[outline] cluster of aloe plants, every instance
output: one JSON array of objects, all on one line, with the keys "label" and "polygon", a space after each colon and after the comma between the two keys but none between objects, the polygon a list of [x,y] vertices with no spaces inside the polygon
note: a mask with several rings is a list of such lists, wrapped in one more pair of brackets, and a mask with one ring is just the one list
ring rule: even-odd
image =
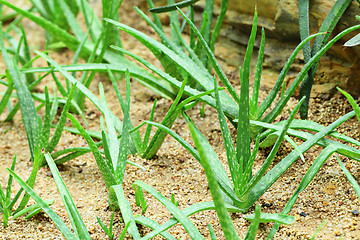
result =
[{"label": "cluster of aloe plants", "polygon": [[[324,148],[305,175],[282,212],[278,214],[263,213],[260,206],[255,206],[255,213],[245,216],[251,223],[245,239],[255,239],[260,222],[276,222],[268,236],[272,238],[281,224],[291,224],[295,218],[288,215],[301,191],[305,189],[328,158],[335,153],[360,161],[360,150],[342,143],[336,139],[360,146],[360,142],[333,130],[356,114],[360,122],[360,110],[353,98],[344,92],[354,109],[326,127],[308,120],[295,120],[295,115],[308,98],[302,98],[286,120],[273,124],[274,119],[280,114],[298,86],[306,78],[311,80],[316,70],[319,59],[334,43],[346,34],[360,28],[358,24],[345,30],[325,44],[338,18],[331,18],[319,33],[309,36],[308,32],[301,31],[302,41],[289,58],[272,90],[262,104],[258,104],[262,65],[265,43],[265,30],[262,30],[252,98],[249,95],[250,62],[253,52],[257,30],[257,15],[256,11],[243,65],[239,70],[241,90],[239,95],[222,70],[214,55],[214,49],[228,5],[228,0],[222,0],[220,13],[213,29],[212,24],[214,0],[206,0],[200,31],[194,24],[194,6],[197,0],[189,0],[178,3],[168,0],[169,6],[157,8],[148,0],[153,21],[139,9],[134,8],[159,36],[160,42],[139,31],[119,22],[117,13],[123,1],[103,0],[103,22],[97,18],[86,0],[31,1],[39,16],[19,8],[4,0],[0,0],[0,4],[11,8],[19,14],[30,19],[46,30],[49,43],[48,48],[67,47],[75,52],[74,64],[62,67],[45,52],[33,51],[38,55],[32,60],[24,29],[15,27],[19,21],[15,20],[8,29],[18,31],[20,38],[19,42],[6,32],[0,31],[0,46],[7,68],[5,75],[7,82],[0,81],[7,89],[0,103],[0,114],[7,106],[10,120],[20,108],[26,132],[33,166],[32,173],[26,182],[15,173],[15,157],[11,167],[8,171],[10,175],[6,192],[0,191],[0,210],[3,214],[3,222],[5,227],[11,214],[14,218],[27,213],[29,218],[41,210],[45,211],[67,239],[90,239],[90,235],[66,187],[56,166],[88,152],[92,152],[109,193],[109,204],[113,211],[120,209],[125,225],[121,240],[127,232],[135,239],[149,239],[158,235],[168,239],[175,239],[167,230],[180,222],[193,240],[204,238],[188,217],[198,212],[212,209],[216,210],[225,239],[239,239],[238,234],[228,212],[239,212],[246,213],[285,171],[312,146],[318,145]],[[167,136],[170,135],[197,159],[205,171],[213,202],[199,202],[180,211],[173,196],[170,200],[142,181],[134,181],[136,204],[141,207],[144,215],[148,206],[142,190],[147,191],[168,209],[173,217],[162,225],[143,215],[134,215],[122,186],[127,163],[141,167],[127,159],[128,154],[137,154],[145,159],[153,159]],[[173,99],[173,103],[160,124],[153,122],[156,106],[156,100],[148,120],[135,128],[130,118],[130,76],[165,98]],[[214,150],[186,112],[201,102],[216,108],[225,147],[230,176],[225,171]],[[33,190],[38,170],[41,165],[48,165],[52,173],[73,228],[73,232],[50,207],[52,201],[41,199]],[[123,121],[110,111],[102,84],[99,84],[100,99],[88,89],[96,72],[106,72],[112,83],[123,113]],[[145,60],[122,48],[118,29],[136,38],[150,50],[162,64],[163,69],[159,69]],[[82,114],[85,96],[101,111],[100,132],[87,131],[69,111]],[[89,147],[77,147],[54,151],[64,129],[82,135]],[[282,89],[285,77],[301,48],[304,52],[306,64],[288,89]],[[196,149],[171,130],[177,118],[181,116],[187,121]],[[44,94],[36,94],[31,91],[46,76],[51,74],[55,82],[53,96],[45,89]],[[259,147],[272,146],[272,150],[259,170],[253,175],[254,163]],[[280,146],[284,139],[294,147],[293,151],[274,166],[273,161]],[[166,35],[158,14],[170,11],[171,38]],[[113,72],[120,72],[126,82],[126,96],[123,100]],[[59,105],[63,108],[53,136],[50,141],[50,131]],[[114,214],[108,228],[98,217],[98,222],[110,239],[114,237],[112,230]],[[10,195],[13,178],[23,187],[12,200]],[[360,197],[360,188],[339,159],[339,163]],[[76,19],[78,12],[83,13],[88,33],[82,31]],[[48,61],[48,67],[34,68],[31,63],[40,57]],[[157,75],[152,74],[126,59],[123,54],[129,55]],[[137,224],[154,229],[142,238]],[[235,146],[226,119],[237,129]],[[26,193],[18,208],[12,213],[12,209],[24,189]],[[182,32],[187,24],[190,30],[189,44],[184,38]],[[267,111],[280,91],[281,96],[273,109]],[[316,44],[313,48],[313,53],[309,54],[309,41],[314,38]],[[60,81],[53,72],[60,72],[65,78],[65,84]],[[289,136],[301,138],[303,142],[299,147]],[[43,121],[36,112],[45,105]],[[36,201],[35,205],[25,208],[31,196]],[[67,117],[75,128],[64,128]],[[15,96],[19,102],[13,107],[9,100]],[[142,138],[139,129],[146,124],[147,128]],[[79,71],[84,72],[79,81],[74,74]],[[87,60],[85,64],[76,63],[79,57]],[[213,240],[216,236],[210,224],[209,230]],[[150,140],[152,126],[158,127]],[[299,4],[300,11],[306,11],[306,5]],[[186,15],[180,8],[190,7]],[[251,140],[255,140],[255,148],[251,151]],[[36,108],[34,101],[40,101],[40,107]],[[5,47],[4,38],[9,42],[9,47]],[[57,97],[57,91],[61,92],[62,98]],[[45,73],[37,78],[35,73]],[[225,86],[220,87],[217,79]],[[335,140],[324,138],[329,135]],[[185,19],[181,24],[179,16]],[[308,24],[305,20],[300,26]],[[93,138],[99,139],[96,144]],[[342,15],[341,11],[334,15]]]}]

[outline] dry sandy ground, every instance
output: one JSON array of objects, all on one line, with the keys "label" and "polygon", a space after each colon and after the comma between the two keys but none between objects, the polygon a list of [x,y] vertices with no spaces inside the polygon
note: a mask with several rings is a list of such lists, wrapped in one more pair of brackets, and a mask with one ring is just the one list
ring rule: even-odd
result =
[{"label": "dry sandy ground", "polygon": [[[282,226],[274,239],[309,239],[324,220],[325,224],[319,233],[317,239],[360,239],[359,216],[354,216],[351,211],[360,209],[359,200],[351,186],[342,172],[333,156],[324,165],[311,184],[301,194],[290,214],[296,217],[295,223],[289,226]],[[141,180],[152,186],[169,198],[174,195],[181,209],[198,202],[212,200],[207,184],[205,175],[199,163],[169,136],[154,160],[144,160],[135,155],[128,158],[148,169],[144,172],[132,166],[127,167],[124,185],[125,194],[131,203],[133,211],[140,215],[141,211],[135,204],[132,183],[136,180]],[[92,155],[86,154],[59,167],[62,176],[93,239],[107,239],[97,222],[96,215],[108,225],[112,213],[108,208],[106,187]],[[8,176],[5,168],[10,167],[13,156],[17,154],[17,163],[15,172],[25,179],[29,176],[33,164],[30,162],[26,136],[19,113],[13,123],[0,122],[0,182],[4,187]],[[305,173],[318,155],[321,148],[314,147],[305,154],[305,162],[298,160],[256,203],[263,206],[262,212],[279,213],[294,192]],[[62,235],[49,218],[43,212],[29,220],[22,218],[11,220],[7,229],[0,225],[0,239],[63,239]],[[131,112],[132,121],[135,126],[143,120],[148,119],[154,99],[159,98],[154,121],[160,121],[172,102],[161,98],[135,81],[132,81]],[[205,118],[200,118],[199,105],[188,113],[209,140],[222,161],[227,162],[220,130],[215,111],[211,107],[205,106]],[[310,119],[326,125],[352,109],[343,96],[336,95],[329,100],[313,99],[311,103]],[[64,208],[49,169],[41,168],[37,176],[35,191],[44,199],[56,199],[51,208],[69,224]],[[215,211],[207,211],[193,215],[190,219],[208,240],[209,236],[207,225],[211,223],[219,239],[223,239]],[[110,101],[116,97],[111,85],[105,77],[97,75],[90,89],[96,93],[98,84],[102,80],[110,108],[114,113],[122,118],[120,107],[117,101]],[[167,210],[153,198],[146,193],[149,207],[145,215],[160,223],[167,221],[171,216]],[[44,34],[34,23],[24,20],[24,27],[29,35],[30,45],[44,49]],[[148,29],[128,4],[123,7],[127,15],[121,17],[128,24],[148,33]],[[99,111],[87,100],[86,105],[86,116],[89,123],[86,129],[99,130]],[[87,145],[82,137],[65,132],[57,149]],[[124,47],[153,61],[154,59],[142,45],[124,35]],[[337,130],[359,140],[359,125],[356,119],[351,119]],[[244,237],[249,225],[241,213],[231,215],[240,237]],[[185,119],[178,119],[172,129],[185,139],[191,142]],[[63,64],[72,62],[73,53],[66,51],[58,53],[52,53],[51,56]],[[354,177],[359,181],[360,163],[342,158]],[[181,226],[177,225],[168,231],[177,238],[190,239],[186,232]],[[238,90],[238,79],[236,69],[222,64],[226,72]],[[118,236],[124,227],[119,212],[115,212],[114,235]],[[274,162],[276,164],[293,149],[288,144],[284,143]],[[261,224],[258,234],[258,239],[264,239],[273,224]],[[255,169],[259,168],[270,150],[262,148],[256,161]],[[50,78],[36,89],[42,93],[45,83],[50,86]],[[292,109],[297,100],[292,98],[288,107]],[[260,93],[262,97],[267,95],[266,89]],[[13,194],[19,187],[15,182]],[[44,65],[43,61],[37,61],[36,65]],[[4,64],[2,63],[0,72],[4,72]],[[120,82],[121,89],[124,90],[124,83]],[[1,116],[1,121],[5,118],[6,113]],[[142,228],[145,234],[149,229]],[[288,115],[284,113],[279,119]]]}]

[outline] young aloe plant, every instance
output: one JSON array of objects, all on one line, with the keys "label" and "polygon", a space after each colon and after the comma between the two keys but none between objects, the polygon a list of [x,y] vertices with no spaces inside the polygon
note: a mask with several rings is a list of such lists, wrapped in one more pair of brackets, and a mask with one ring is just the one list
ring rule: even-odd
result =
[{"label": "young aloe plant", "polygon": [[[26,219],[28,219],[40,212],[41,210],[40,206],[38,204],[34,204],[20,211],[16,214],[12,216],[11,215],[15,204],[19,198],[21,194],[21,191],[18,192],[12,200],[11,197],[11,192],[13,177],[12,175],[9,175],[9,177],[6,188],[6,192],[5,193],[3,192],[1,184],[0,185],[0,212],[2,212],[3,216],[3,223],[4,227],[7,227],[9,218],[15,219],[23,215],[27,214]],[[16,155],[13,160],[12,164],[10,168],[13,172],[14,171],[16,162]],[[54,201],[55,200],[45,200],[50,206]]]},{"label": "young aloe plant", "polygon": [[[37,111],[35,107],[34,101],[24,78],[24,74],[21,74],[17,63],[18,59],[18,53],[12,59],[8,53],[3,40],[3,32],[0,28],[0,48],[5,62],[8,68],[6,73],[9,83],[13,83],[13,87],[16,91],[20,109],[22,116],[22,120],[24,125],[30,151],[30,157],[33,162],[33,168],[30,176],[27,182],[31,188],[34,186],[36,177],[38,170],[44,159],[43,160],[42,148],[49,152],[53,151],[60,139],[66,119],[66,115],[69,110],[71,104],[71,100],[75,90],[75,86],[73,86],[66,102],[52,138],[50,138],[50,126],[54,119],[57,111],[57,106],[56,99],[51,107],[50,98],[47,87],[45,87],[45,114],[43,122],[41,117],[37,115]],[[30,196],[26,194],[23,198],[18,207],[14,213],[21,211],[26,205]],[[18,50],[22,44],[20,42],[18,48]],[[21,193],[23,189],[19,190],[19,194]]]}]

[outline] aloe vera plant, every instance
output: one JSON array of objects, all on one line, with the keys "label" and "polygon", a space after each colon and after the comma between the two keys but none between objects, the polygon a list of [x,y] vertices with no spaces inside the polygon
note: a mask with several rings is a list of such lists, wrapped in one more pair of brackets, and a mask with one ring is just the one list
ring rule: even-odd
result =
[{"label": "aloe vera plant", "polygon": [[[309,121],[300,122],[296,120],[294,125],[292,121],[304,98],[292,111],[288,120],[277,125],[267,124],[257,121],[250,121],[250,116],[240,112],[238,116],[245,115],[239,118],[237,137],[237,148],[234,147],[225,118],[218,92],[216,90],[215,95],[217,103],[217,110],[227,156],[232,182],[231,182],[219,161],[215,153],[206,139],[196,127],[187,114],[184,114],[184,118],[188,123],[193,135],[196,133],[197,142],[201,145],[207,155],[210,169],[215,173],[215,177],[222,191],[225,201],[236,207],[242,212],[246,212],[262,195],[299,157],[302,153],[306,151],[312,146],[317,144],[325,148],[313,163],[309,170],[305,175],[299,186],[281,214],[286,215],[290,210],[294,204],[300,192],[306,188],[324,163],[332,154],[336,152],[359,161],[360,159],[360,151],[356,149],[330,139],[323,138],[328,134],[337,138],[354,144],[360,147],[360,142],[332,131],[332,130],[356,114],[353,111],[339,118],[338,120],[326,127],[320,125]],[[258,172],[252,175],[252,170],[256,154],[261,140],[265,139],[262,143],[267,141],[269,137],[269,132],[262,134],[257,137],[253,152],[250,151],[250,125],[256,125],[271,129],[272,134],[276,128],[276,134],[271,138],[275,137],[276,141],[271,152],[263,164]],[[303,144],[299,146],[270,170],[268,170],[282,141],[287,134],[295,136],[306,140]],[[199,155],[199,146],[196,144],[197,150],[193,148],[176,134],[169,129],[156,123],[150,122],[146,122],[160,128],[166,131],[184,146],[199,162],[203,164],[202,159]],[[248,86],[244,81],[247,79],[241,78],[241,87],[247,86],[247,90],[241,90],[240,99],[241,109],[246,109],[249,113],[249,106],[250,104]],[[315,130],[317,134],[312,134],[296,130],[295,129],[304,129],[306,125],[308,130]],[[268,236],[273,236],[281,223],[276,223]]]},{"label": "aloe vera plant", "polygon": [[[12,200],[11,197],[11,191],[12,187],[13,177],[12,175],[9,175],[5,193],[2,189],[1,183],[0,186],[0,212],[2,212],[3,216],[2,218],[4,227],[7,227],[9,218],[15,219],[26,214],[26,219],[28,219],[40,212],[41,210],[40,206],[38,204],[34,204],[22,210],[17,212],[16,214],[12,215],[12,211],[14,207],[14,206],[19,199],[21,195],[21,191],[18,191],[14,198]],[[15,155],[12,164],[10,168],[13,172],[14,171],[16,162],[16,157]],[[53,204],[54,200],[45,200],[49,205]]]}]

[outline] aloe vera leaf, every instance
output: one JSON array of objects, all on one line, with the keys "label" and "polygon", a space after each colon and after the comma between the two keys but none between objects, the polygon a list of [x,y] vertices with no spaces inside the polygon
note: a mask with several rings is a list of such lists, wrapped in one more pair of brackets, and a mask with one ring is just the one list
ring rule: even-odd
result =
[{"label": "aloe vera leaf", "polygon": [[360,108],[359,106],[351,95],[341,89],[337,87],[337,88],[348,100],[355,112],[357,118],[360,124]]},{"label": "aloe vera leaf", "polygon": [[[257,29],[257,12],[255,11],[251,33],[248,43],[245,55],[243,66],[242,75],[240,79],[241,88],[240,92],[239,107],[239,119],[237,127],[237,136],[236,157],[239,163],[240,167],[240,173],[244,174],[244,170],[247,169],[248,162],[250,158],[251,153],[250,144],[250,123],[249,88],[250,65]],[[237,192],[239,196],[244,190],[245,184],[247,183],[247,179],[241,178],[242,182],[238,183],[240,188]],[[249,176],[249,174],[245,173],[245,176]]]},{"label": "aloe vera leaf", "polygon": [[[155,221],[149,218],[145,217],[141,215],[136,215],[135,218],[136,223],[141,224],[141,225],[149,228],[156,231],[158,229],[162,226]],[[176,240],[176,238],[171,235],[171,234],[166,231],[163,231],[159,233],[159,234],[166,239],[172,240]],[[149,239],[148,236],[148,234],[141,239]]]},{"label": "aloe vera leaf", "polygon": [[[130,118],[130,76],[128,71],[126,74],[126,93],[125,100],[124,119],[124,123],[122,131],[122,136],[120,140],[119,150],[118,153],[118,157],[115,172],[115,176],[118,182],[122,182],[125,172],[127,156],[128,147],[130,138],[129,129],[132,126]],[[142,142],[138,143],[140,145],[141,143]]]},{"label": "aloe vera leaf", "polygon": [[[42,210],[39,204],[37,203],[34,204],[18,212],[17,214],[13,215],[13,219],[15,219],[25,214],[33,211],[38,209]],[[44,202],[50,206],[54,203],[55,200],[44,200]]]},{"label": "aloe vera leaf", "polygon": [[[146,129],[144,136],[143,143],[143,149],[144,149],[148,146],[150,138],[151,131],[152,129],[152,125],[149,124]],[[153,104],[153,107],[151,111],[150,116],[148,121],[152,122],[154,117],[155,110],[157,101],[157,100],[156,98]]]},{"label": "aloe vera leaf", "polygon": [[[215,210],[215,206],[213,202],[198,202],[182,210],[183,213],[188,217],[196,213],[208,210]],[[151,232],[145,236],[144,235],[143,240],[148,240],[165,231],[178,223],[178,220],[174,217],[163,224],[159,227],[155,229]],[[225,204],[227,211],[232,212],[238,212],[241,210],[240,209],[226,203]],[[141,224],[146,221],[143,216],[136,216],[135,221],[136,219],[136,222]]]},{"label": "aloe vera leaf", "polygon": [[336,156],[338,162],[345,175],[346,176],[353,187],[359,199],[360,199],[360,187],[358,183],[345,166],[339,158],[340,157]]},{"label": "aloe vera leaf", "polygon": [[86,239],[90,239],[90,236],[82,219],[78,211],[65,184],[62,179],[60,174],[54,162],[49,153],[45,153],[45,158],[51,171],[62,199],[74,230],[77,236],[83,236],[85,240]]},{"label": "aloe vera leaf", "polygon": [[46,146],[48,144],[50,136],[50,126],[51,128],[50,117],[51,119],[50,113],[51,109],[50,108],[50,103],[48,89],[46,85],[45,88],[45,111],[43,124],[42,129],[41,144],[42,146]]},{"label": "aloe vera leaf", "polygon": [[68,96],[68,98],[61,114],[56,128],[53,136],[48,145],[46,146],[45,151],[48,152],[52,152],[60,140],[61,134],[65,125],[67,114],[70,108],[71,101],[75,91],[76,87],[77,84],[75,83],[72,88]]},{"label": "aloe vera leaf", "polygon": [[263,27],[262,29],[261,40],[256,67],[256,69],[253,87],[253,94],[250,103],[250,118],[252,119],[256,119],[256,114],[258,106],[258,99],[260,86],[262,69],[263,60],[265,47],[265,31]]},{"label": "aloe vera leaf", "polygon": [[[109,145],[108,142],[108,135],[104,132],[106,131],[102,130],[102,134],[103,144],[105,159],[106,162],[113,174],[115,174],[114,168]],[[116,159],[118,155],[116,155],[115,157]]]},{"label": "aloe vera leaf", "polygon": [[215,232],[212,227],[210,223],[209,222],[208,226],[211,240],[217,240],[217,237]]},{"label": "aloe vera leaf", "polygon": [[[21,31],[21,34],[23,37],[24,46],[21,50],[20,48],[21,52],[20,54],[23,56],[23,60],[22,62],[20,58],[20,63],[21,61],[23,65],[28,64],[29,67],[32,67],[31,60],[30,48],[28,44],[27,38],[25,32],[25,31],[22,25],[20,27]],[[35,80],[35,76],[32,74],[28,74],[25,76],[27,84],[30,84],[34,82]]]},{"label": "aloe vera leaf", "polygon": [[[11,189],[13,178],[12,174],[11,176],[10,174],[8,180],[7,184],[6,193],[5,199],[6,199],[10,200],[11,194]],[[10,169],[13,171],[15,170],[16,160],[16,155],[15,155],[12,162]],[[2,188],[1,191],[2,193]]]},{"label": "aloe vera leaf", "polygon": [[[0,30],[0,44],[2,55],[10,73],[10,75],[17,93],[20,104],[21,111],[30,150],[31,158],[34,162],[35,148],[38,144],[39,138],[38,140],[39,128],[37,119],[37,115],[34,103],[30,93],[26,85],[24,80],[19,71],[17,63],[16,65],[8,54],[4,44],[3,37],[3,32],[4,31]],[[0,28],[2,28],[2,24],[0,24]]]},{"label": "aloe vera leaf", "polygon": [[192,239],[204,239],[204,238],[189,219],[172,203],[162,195],[156,190],[148,185],[138,180],[136,180],[133,184],[141,187],[147,191],[152,195],[166,207],[182,225],[185,229]]},{"label": "aloe vera leaf", "polygon": [[[101,140],[102,138],[101,132],[97,131],[90,130],[86,130],[86,131],[91,137],[96,139]],[[71,133],[76,134],[80,134],[80,133],[76,128],[68,127],[64,127],[64,131],[65,130]]]},{"label": "aloe vera leaf", "polygon": [[[118,157],[119,153],[119,149],[120,143],[117,137],[117,135],[114,124],[111,117],[111,112],[107,105],[104,92],[102,83],[100,81],[99,86],[99,90],[103,104],[107,107],[104,108],[104,116],[106,123],[106,124],[108,131],[108,138],[103,138],[108,144],[108,149],[110,154],[110,158],[109,158],[112,162],[111,166],[117,166]],[[123,132],[124,130],[125,124],[124,126],[123,124]]]},{"label": "aloe vera leaf", "polygon": [[214,27],[213,30],[210,42],[210,48],[212,52],[214,52],[215,44],[219,36],[223,21],[224,21],[225,15],[227,11],[228,5],[229,0],[222,0],[221,2],[220,11]]},{"label": "aloe vera leaf", "polygon": [[107,188],[110,192],[110,187],[117,184],[117,182],[111,170],[104,159],[103,158],[94,142],[81,125],[75,118],[75,117],[68,113],[67,115],[70,120],[74,126],[78,129],[80,133],[84,138],[87,142],[95,158],[96,162],[103,177]]},{"label": "aloe vera leaf", "polygon": [[[242,172],[237,159],[234,145],[229,128],[228,127],[225,116],[222,109],[222,105],[219,97],[217,85],[215,84],[215,90],[216,107],[218,115],[218,117],[224,142],[226,153],[228,164],[233,182],[235,190],[236,191],[240,190],[240,185],[242,174]],[[214,83],[216,82],[214,78]]]},{"label": "aloe vera leaf", "polygon": [[355,25],[355,26],[348,28],[337,35],[331,40],[314,55],[311,59],[303,68],[284,94],[275,107],[270,113],[263,118],[263,121],[268,122],[270,122],[274,120],[280,113],[296,89],[296,87],[306,75],[309,70],[332,45],[341,38],[348,33],[360,28],[360,25]]},{"label": "aloe vera leaf", "polygon": [[[337,150],[336,152],[350,158],[360,161],[360,152],[359,150],[341,143],[325,138],[319,140],[316,144],[322,147],[325,147],[329,145],[333,145],[336,146]],[[288,129],[287,134],[298,137],[299,138],[304,140],[308,140],[312,138],[314,135],[308,132],[296,131],[292,129]],[[261,126],[265,128],[273,129],[277,131],[278,133],[274,135],[278,135],[279,131],[281,131],[281,127],[274,125],[256,121],[251,121],[251,124]],[[310,131],[318,131],[324,129],[325,127],[320,125],[322,129],[315,129]],[[292,122],[301,121],[306,121],[304,120],[295,120]],[[333,132],[332,132],[327,135],[329,135],[333,134]],[[306,124],[310,124],[312,123],[308,123]],[[306,129],[305,126],[304,129]],[[348,140],[347,137],[346,140]]]},{"label": "aloe vera leaf", "polygon": [[[129,145],[129,149],[133,154],[138,153],[142,153],[143,151],[142,146],[142,142],[140,132],[136,132],[131,134],[132,143]],[[128,111],[122,98],[119,88],[113,75],[111,70],[107,68],[107,71],[111,81],[121,107],[124,114]],[[127,83],[126,88],[126,92],[129,96],[130,88],[130,83],[128,83],[129,78],[130,78],[128,70],[126,70],[125,73],[125,79]],[[129,124],[128,128],[132,128],[133,126],[131,120],[129,120],[128,123]]]},{"label": "aloe vera leaf", "polygon": [[285,135],[284,139],[293,146],[296,151],[298,152],[300,157],[303,162],[305,162],[305,159],[297,144],[292,140],[289,136]]},{"label": "aloe vera leaf", "polygon": [[[263,223],[273,222],[287,225],[291,224],[295,221],[295,217],[293,216],[288,215],[284,214],[268,213],[261,213],[260,216],[260,222]],[[255,218],[255,214],[251,214],[244,216],[244,218],[249,221],[251,221]]]},{"label": "aloe vera leaf", "polygon": [[255,211],[254,218],[253,218],[248,231],[245,237],[245,240],[251,240],[256,239],[256,236],[257,232],[261,219],[261,206],[257,205],[255,207]]},{"label": "aloe vera leaf", "polygon": [[[323,150],[308,170],[304,176],[298,187],[295,192],[287,203],[283,210],[280,214],[288,214],[292,208],[296,201],[300,192],[304,190],[312,180],[325,162],[335,151],[336,150],[333,146],[329,146],[324,149]],[[270,232],[268,238],[272,238],[272,237],[280,226],[280,223],[275,223]]]},{"label": "aloe vera leaf", "polygon": [[360,44],[360,33],[356,35],[352,38],[346,42],[345,42],[344,46],[347,47],[351,47],[356,46]]},{"label": "aloe vera leaf", "polygon": [[77,238],[58,215],[51,209],[47,203],[43,200],[34,192],[32,188],[10,169],[6,169],[14,178],[20,185],[41,207],[44,211],[53,221],[65,238],[69,240],[76,240]]},{"label": "aloe vera leaf", "polygon": [[128,233],[136,240],[141,239],[141,237],[135,222],[134,215],[133,215],[129,201],[125,198],[123,189],[121,185],[120,184],[118,185],[113,185],[112,187],[112,191],[114,191],[117,197],[120,210],[123,218],[126,225],[130,223],[130,225],[128,229]]},{"label": "aloe vera leaf", "polygon": [[[261,197],[266,190],[295,162],[299,156],[298,151],[294,150],[283,159],[274,167],[263,177],[261,179],[254,187],[250,192],[247,205],[243,208],[247,209],[260,197]],[[346,114],[338,119],[316,134],[311,138],[301,145],[300,144],[299,148],[301,152],[305,152],[319,141],[319,140],[324,138],[327,134],[347,120],[355,115],[354,111]]]},{"label": "aloe vera leaf", "polygon": [[[332,32],[338,22],[345,11],[348,7],[352,0],[340,0],[335,2],[332,8],[324,20],[318,32]],[[319,59],[317,59],[309,72],[308,77],[304,79],[300,88],[299,99],[306,95],[306,99],[303,105],[300,109],[300,115],[302,119],[307,119],[308,108],[311,90],[313,84],[316,71],[319,63]],[[325,44],[329,40],[330,34],[316,36],[311,53],[311,56],[314,56]]]},{"label": "aloe vera leaf", "polygon": [[186,0],[173,4],[167,6],[155,8],[152,7],[149,11],[153,13],[160,13],[173,11],[177,9],[178,8],[182,8],[186,7],[195,3],[200,0]]},{"label": "aloe vera leaf", "polygon": [[194,124],[189,123],[189,127],[194,143],[199,153],[200,157],[200,162],[205,171],[211,193],[219,220],[221,226],[224,233],[225,239],[239,239],[232,221],[227,211],[225,206],[225,202],[213,170],[208,160],[213,156],[208,156],[208,152],[206,151],[206,147],[203,146],[202,135],[198,133],[197,129]]},{"label": "aloe vera leaf", "polygon": [[[226,77],[224,73],[216,60],[216,59],[214,55],[199,31],[196,27],[191,21],[182,11],[178,9],[178,10],[186,21],[187,21],[192,30],[193,30],[198,38],[198,40],[201,44],[209,59],[212,66],[213,66],[216,73],[221,81],[227,89],[232,97],[235,101],[235,102],[239,102],[239,97],[229,81]],[[223,102],[223,104],[228,104],[224,102]]]},{"label": "aloe vera leaf", "polygon": [[[307,38],[310,34],[309,25],[309,0],[302,0],[304,1],[299,1],[299,29],[300,37],[301,41],[302,41]],[[311,49],[310,42],[308,42],[304,45],[303,50],[304,60],[305,64],[310,61],[311,55]]]},{"label": "aloe vera leaf", "polygon": [[[221,188],[226,195],[233,201],[236,206],[240,204],[240,200],[236,194],[236,193],[233,186],[222,165],[218,159],[216,154],[211,146],[207,141],[205,137],[201,134],[200,130],[197,128],[188,115],[184,113],[183,116],[189,125],[193,125],[195,130],[197,131],[197,136],[201,139],[203,148],[206,148],[206,153],[207,151],[209,163],[213,170],[213,171],[217,173],[216,175],[217,181],[218,181]],[[201,160],[199,156],[198,157],[194,156],[201,164]]]},{"label": "aloe vera leaf", "polygon": [[[162,44],[156,41],[143,33],[136,30],[132,28],[118,22],[113,21],[109,19],[104,19],[107,21],[117,26],[119,29],[128,33],[140,41],[156,55],[157,55],[161,52],[170,58],[171,58],[174,63],[179,66],[185,71],[194,79],[195,79],[200,86],[205,89],[209,90],[213,88],[212,77],[206,69],[200,68],[197,64],[193,64],[193,61],[188,57],[178,55],[168,48]],[[236,108],[235,103],[228,95],[224,93],[220,93],[224,105],[228,105],[233,106]],[[233,88],[229,82],[223,84],[228,88],[226,89]],[[225,78],[228,81],[222,71],[223,76],[219,78],[222,80]],[[219,64],[216,68],[220,69]],[[236,116],[237,114],[237,110],[234,114]],[[237,96],[235,92],[233,93]]]}]

